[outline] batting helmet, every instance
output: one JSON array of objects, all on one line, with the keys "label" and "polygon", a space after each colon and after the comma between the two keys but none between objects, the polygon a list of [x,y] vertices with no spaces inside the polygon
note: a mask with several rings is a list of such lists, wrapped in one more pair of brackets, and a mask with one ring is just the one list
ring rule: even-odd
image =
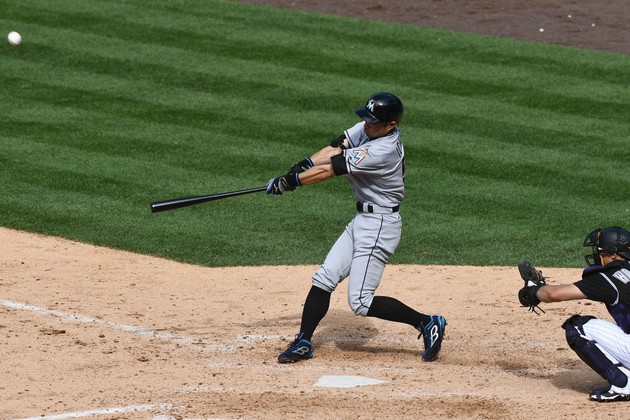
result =
[{"label": "batting helmet", "polygon": [[630,232],[620,227],[609,227],[602,230],[599,228],[590,233],[586,238],[584,242],[585,247],[589,246],[594,250],[592,254],[585,255],[586,262],[591,266],[591,258],[594,264],[601,265],[601,259],[600,254],[605,253],[610,254],[615,253],[621,255],[625,260],[630,260]]},{"label": "batting helmet", "polygon": [[365,106],[355,111],[357,115],[369,124],[384,124],[393,121],[400,122],[403,112],[403,105],[400,99],[391,93],[380,92],[372,95],[368,100]]}]

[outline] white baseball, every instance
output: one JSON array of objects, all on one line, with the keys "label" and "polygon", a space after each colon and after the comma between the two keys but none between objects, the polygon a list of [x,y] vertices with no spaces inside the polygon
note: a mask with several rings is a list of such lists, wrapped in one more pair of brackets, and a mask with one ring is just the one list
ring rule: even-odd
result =
[{"label": "white baseball", "polygon": [[20,34],[17,32],[13,31],[8,34],[8,42],[12,45],[16,46],[21,44],[22,39]]}]

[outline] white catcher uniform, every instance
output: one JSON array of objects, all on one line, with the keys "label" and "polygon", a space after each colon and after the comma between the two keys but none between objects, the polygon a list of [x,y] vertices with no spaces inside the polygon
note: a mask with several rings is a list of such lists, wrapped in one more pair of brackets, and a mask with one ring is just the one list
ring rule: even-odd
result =
[{"label": "white catcher uniform", "polygon": [[343,232],[331,249],[322,265],[313,276],[313,285],[326,291],[333,292],[339,283],[349,276],[348,295],[348,302],[355,314],[366,316],[371,304],[375,291],[379,285],[386,263],[397,247],[401,236],[402,220],[398,210],[404,197],[404,150],[398,127],[385,136],[370,140],[364,130],[364,122],[360,122],[344,132],[350,146],[337,159],[333,159],[333,167],[336,174],[345,174],[357,200],[357,214],[348,224]]}]

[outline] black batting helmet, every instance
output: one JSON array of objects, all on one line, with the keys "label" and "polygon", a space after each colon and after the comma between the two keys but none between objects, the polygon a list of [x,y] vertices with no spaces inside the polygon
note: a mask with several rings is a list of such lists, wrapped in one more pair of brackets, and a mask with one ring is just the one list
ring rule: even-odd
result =
[{"label": "black batting helmet", "polygon": [[356,114],[369,124],[382,124],[394,121],[400,122],[403,112],[403,105],[400,99],[391,93],[379,92],[381,93],[376,93],[371,96],[364,107],[356,110]]},{"label": "black batting helmet", "polygon": [[590,265],[592,259],[594,264],[601,265],[601,260],[600,253],[610,254],[615,253],[621,255],[625,260],[630,260],[630,232],[620,227],[608,227],[604,229],[599,228],[590,233],[586,238],[584,242],[585,247],[589,246],[594,250],[592,254],[585,255],[586,262]]}]

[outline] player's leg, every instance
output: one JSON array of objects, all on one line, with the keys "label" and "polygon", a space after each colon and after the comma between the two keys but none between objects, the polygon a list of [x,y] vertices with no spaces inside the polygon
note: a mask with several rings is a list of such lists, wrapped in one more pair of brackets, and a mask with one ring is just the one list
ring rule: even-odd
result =
[{"label": "player's leg", "polygon": [[592,390],[590,394],[590,399],[603,402],[610,401],[625,401],[630,400],[630,371],[626,368],[628,355],[625,349],[628,348],[628,337],[617,325],[589,316],[583,316],[575,315],[570,318],[562,325],[565,330],[568,344],[584,362],[607,381],[609,385],[603,388]]},{"label": "player's leg", "polygon": [[406,323],[417,329],[424,337],[425,350],[422,357],[426,361],[430,361],[436,358],[440,350],[446,324],[445,318],[437,315],[431,316],[418,312],[396,299],[388,296],[374,296],[379,285],[387,262],[399,243],[401,230],[401,221],[399,215],[363,215],[355,225],[355,250],[350,271],[348,297],[350,306],[357,315],[369,316],[395,322]]},{"label": "player's leg", "polygon": [[339,283],[348,276],[349,269],[352,256],[352,244],[351,227],[352,221],[333,246],[321,267],[317,270],[313,277],[313,284],[306,298],[302,314],[300,330],[295,339],[278,357],[279,363],[290,363],[308,359],[313,357],[313,347],[311,341],[315,330],[328,311],[330,302],[331,294]]},{"label": "player's leg", "polygon": [[604,348],[610,355],[621,363],[624,367],[630,367],[630,336],[623,331],[618,325],[605,320],[595,318],[584,324],[583,329],[586,337],[596,342]]},{"label": "player's leg", "polygon": [[327,313],[330,302],[331,292],[326,291],[312,285],[305,301],[302,314],[300,332],[296,335],[294,341],[278,357],[278,362],[283,363],[291,363],[312,358],[314,354],[313,347],[311,342],[313,334],[317,326]]},{"label": "player's leg", "polygon": [[394,252],[400,240],[401,232],[401,222],[399,216],[361,213],[355,216],[352,235],[354,239],[353,250],[349,274],[348,295],[348,303],[356,315],[367,316],[374,298],[374,294],[380,283],[386,263]]},{"label": "player's leg", "polygon": [[306,299],[303,310],[301,321],[300,334],[303,339],[311,341],[313,335],[315,330],[328,311],[330,303],[331,293],[321,289],[316,286],[312,286]]},{"label": "player's leg", "polygon": [[370,307],[366,315],[367,316],[395,322],[404,323],[408,324],[417,329],[419,326],[428,324],[431,320],[430,316],[417,311],[394,298],[386,296],[374,296]]},{"label": "player's leg", "polygon": [[433,361],[439,354],[446,327],[446,321],[444,317],[439,315],[427,315],[419,312],[409,307],[403,303],[393,298],[385,296],[375,296],[369,309],[367,315],[390,321],[404,323],[411,325],[419,331],[424,340],[424,351],[422,357],[424,361]]}]

